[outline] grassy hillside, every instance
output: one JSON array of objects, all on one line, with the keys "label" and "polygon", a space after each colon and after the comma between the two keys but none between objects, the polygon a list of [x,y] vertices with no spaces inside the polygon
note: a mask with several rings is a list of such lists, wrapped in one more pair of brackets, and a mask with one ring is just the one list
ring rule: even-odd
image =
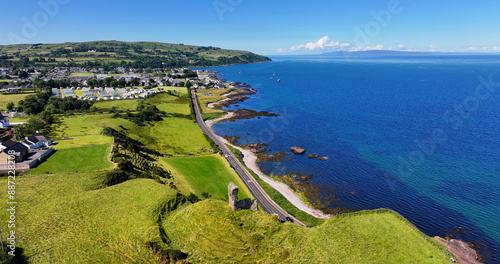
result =
[{"label": "grassy hillside", "polygon": [[[154,211],[168,200],[175,197],[175,191],[150,179],[136,179],[111,187],[105,187],[101,184],[103,177],[100,173],[67,173],[52,175],[22,176],[16,178],[16,188],[21,195],[16,196],[19,208],[16,212],[16,246],[24,250],[24,257],[30,263],[158,263],[158,256],[146,247],[147,242],[160,240],[160,233]],[[8,219],[8,210],[0,210],[0,219]],[[0,178],[0,184],[7,187],[7,178]],[[2,192],[0,196],[3,201],[7,200],[7,192]],[[5,236],[3,236],[5,246]]]},{"label": "grassy hillside", "polygon": [[186,189],[201,197],[203,192],[207,192],[217,199],[227,198],[227,187],[229,182],[233,182],[240,187],[239,199],[250,198],[251,194],[237,174],[233,171],[228,163],[219,155],[212,155],[208,156],[183,158],[172,158],[162,159],[167,166],[174,174],[174,178],[177,186],[181,189]]},{"label": "grassy hillside", "polygon": [[214,66],[227,64],[269,61],[271,59],[250,52],[235,50],[228,50],[212,47],[204,47],[187,45],[152,42],[95,41],[94,41],[92,42],[51,44],[25,44],[0,46],[0,67],[23,67],[36,65],[53,66],[88,66],[92,67],[107,66],[116,66],[140,68],[188,67],[207,66]]},{"label": "grassy hillside", "polygon": [[399,215],[388,210],[366,211],[334,217],[319,226],[312,228],[304,228],[288,223],[280,224],[275,217],[257,212],[247,211],[232,212],[224,202],[213,200],[206,200],[182,209],[170,215],[163,223],[164,228],[174,247],[179,248],[190,255],[188,260],[193,263],[449,263],[449,257],[445,252],[444,246],[427,237]]}]

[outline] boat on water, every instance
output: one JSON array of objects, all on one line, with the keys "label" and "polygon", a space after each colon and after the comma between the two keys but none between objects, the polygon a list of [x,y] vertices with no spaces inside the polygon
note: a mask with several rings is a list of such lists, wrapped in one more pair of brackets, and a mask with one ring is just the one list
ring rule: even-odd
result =
[{"label": "boat on water", "polygon": [[277,82],[281,82],[281,79],[278,79]]}]

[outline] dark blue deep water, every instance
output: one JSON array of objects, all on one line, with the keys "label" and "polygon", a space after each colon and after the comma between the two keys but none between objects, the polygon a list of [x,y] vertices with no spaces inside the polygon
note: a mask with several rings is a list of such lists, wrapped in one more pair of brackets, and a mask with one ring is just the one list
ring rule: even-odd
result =
[{"label": "dark blue deep water", "polygon": [[[500,56],[470,56],[344,57],[301,56],[297,57],[273,57],[273,62],[247,65],[210,68],[221,72],[221,78],[249,83],[259,91],[252,98],[228,109],[244,108],[271,111],[282,116],[216,124],[214,128],[219,135],[237,135],[242,137],[239,144],[265,142],[273,152],[286,151],[292,146],[300,146],[313,153],[329,157],[325,162],[291,154],[293,161],[277,162],[265,162],[258,164],[264,172],[279,174],[294,172],[313,175],[311,182],[319,186],[332,189],[338,199],[333,206],[358,209],[390,208],[400,213],[429,236],[445,236],[450,233],[459,238],[477,243],[487,263],[500,263]],[[463,231],[458,234],[453,230],[460,226]]]}]

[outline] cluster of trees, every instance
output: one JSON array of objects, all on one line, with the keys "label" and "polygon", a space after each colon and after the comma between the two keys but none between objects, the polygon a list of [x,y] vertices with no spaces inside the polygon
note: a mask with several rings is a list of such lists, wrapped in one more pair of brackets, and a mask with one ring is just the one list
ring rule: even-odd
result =
[{"label": "cluster of trees", "polygon": [[112,151],[112,160],[118,164],[117,169],[109,172],[106,175],[104,183],[109,186],[121,183],[134,178],[149,178],[154,179],[161,183],[163,183],[160,178],[170,179],[172,174],[154,163],[156,156],[161,155],[157,151],[146,148],[142,143],[129,137],[124,133],[109,127],[104,127],[102,134],[113,137],[115,145]]},{"label": "cluster of trees", "polygon": [[119,87],[134,86],[138,86],[140,82],[141,81],[137,78],[132,79],[129,83],[123,78],[118,79],[118,80],[112,77],[107,77],[107,78],[99,80],[95,79],[88,80],[87,82],[87,86],[92,87],[101,87],[105,86],[112,87]]},{"label": "cluster of trees", "polygon": [[68,79],[55,80],[51,79],[47,81],[45,81],[42,79],[37,79],[33,81],[33,83],[34,87],[44,89],[51,88],[68,87],[72,86],[73,87],[79,86],[79,82],[72,82]]},{"label": "cluster of trees", "polygon": [[159,156],[161,155],[158,151],[146,148],[142,143],[129,137],[122,132],[121,132],[109,127],[105,127],[102,132],[103,135],[109,136],[114,138],[114,143],[117,144],[130,151],[137,152],[142,152],[148,154],[148,155]]},{"label": "cluster of trees", "polygon": [[27,136],[31,136],[32,135],[38,131],[41,133],[45,134],[49,132],[49,130],[45,121],[40,118],[36,117],[32,118],[30,118],[27,123],[19,125],[16,126],[14,130],[14,135],[15,135],[17,139],[23,139]]},{"label": "cluster of trees", "polygon": [[[197,77],[197,73],[189,69],[185,69],[182,74],[183,75],[178,75],[175,77],[180,78],[195,78]],[[171,77],[174,75],[170,74],[167,76]]]},{"label": "cluster of trees", "polygon": [[133,122],[139,126],[145,126],[146,122],[157,121],[161,121],[166,114],[166,112],[159,110],[156,105],[152,105],[148,104],[141,100],[138,105],[136,109],[138,113],[133,113],[128,110],[124,112],[120,113],[117,109],[112,107],[110,111],[115,113],[113,117],[116,118],[121,118],[129,120]]},{"label": "cluster of trees", "polygon": [[[27,96],[24,100],[20,100],[16,109],[17,111],[25,113],[29,115],[36,115],[48,124],[55,122],[54,115],[71,112],[86,111],[90,111],[93,103],[89,101],[85,101],[70,97],[62,98],[51,97],[51,91],[40,92],[34,95]],[[12,103],[7,104],[8,110],[14,110],[15,105]]]},{"label": "cluster of trees", "polygon": [[46,110],[50,110],[54,114],[60,113],[64,113],[78,111],[84,111],[88,110],[92,107],[93,103],[89,101],[79,100],[75,98],[69,97],[63,98],[51,97],[52,93],[49,89],[48,91],[40,92],[34,95],[27,96],[24,100],[20,100],[17,107],[17,111],[25,113],[29,115],[36,115],[41,113]]}]

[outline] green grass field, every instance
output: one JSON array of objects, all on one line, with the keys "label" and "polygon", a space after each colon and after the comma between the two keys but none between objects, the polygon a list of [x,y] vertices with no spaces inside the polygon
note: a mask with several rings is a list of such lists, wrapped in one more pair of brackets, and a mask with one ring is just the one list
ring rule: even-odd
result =
[{"label": "green grass field", "polygon": [[[148,241],[160,241],[160,232],[156,222],[155,209],[175,196],[175,191],[150,179],[136,179],[110,187],[102,186],[103,176],[101,172],[90,172],[88,173],[68,173],[64,174],[19,176],[16,179],[16,191],[20,192],[16,199],[20,208],[16,211],[16,239],[17,255],[23,248],[25,261],[21,263],[160,263],[157,255],[145,246]],[[9,217],[7,210],[0,210],[0,217],[3,221]],[[3,201],[7,201],[7,192],[1,192],[0,197]],[[0,184],[7,187],[7,178],[0,178]],[[6,238],[4,234],[3,242],[6,246]]]},{"label": "green grass field", "polygon": [[280,224],[276,217],[248,210],[232,212],[226,202],[210,199],[186,207],[171,214],[163,224],[164,228],[174,247],[178,248],[190,255],[189,263],[449,263],[449,256],[445,252],[445,247],[422,233],[398,214],[388,210],[366,211],[333,217],[321,225],[313,228],[303,228],[290,223]]},{"label": "green grass field", "polygon": [[[209,103],[216,102],[225,98],[221,94],[227,93],[226,92],[230,89],[199,89],[196,94],[203,114],[225,113],[225,111],[219,109],[211,108],[207,106]],[[204,93],[209,94],[213,94],[211,95],[203,95]]]},{"label": "green grass field", "polygon": [[187,96],[188,94],[188,89],[185,87],[167,86],[160,86],[153,89],[157,90],[161,90],[168,91],[168,90],[172,91],[176,93],[178,93],[182,96]]},{"label": "green grass field", "polygon": [[65,140],[58,140],[54,142],[57,144],[52,145],[53,148],[57,150],[63,149],[83,147],[87,146],[98,145],[113,143],[113,138],[102,135],[84,135],[82,136],[74,136],[70,137],[73,139]]},{"label": "green grass field", "polygon": [[58,150],[55,152],[43,162],[35,168],[31,169],[27,174],[35,175],[36,174],[50,174],[70,172],[76,172],[74,171],[82,172],[89,171],[110,169],[114,166],[108,159],[111,149],[110,143],[105,145],[98,145],[86,147],[65,149]]},{"label": "green grass field", "polygon": [[174,173],[175,182],[179,189],[187,190],[187,192],[192,192],[199,196],[204,192],[208,192],[213,197],[218,199],[223,198],[227,198],[227,187],[229,182],[233,182],[240,187],[239,199],[242,199],[252,197],[250,192],[236,173],[232,169],[227,161],[219,155],[210,155],[210,156],[179,158],[166,158],[162,161],[167,165],[166,167]]},{"label": "green grass field", "polygon": [[9,102],[13,102],[15,104],[15,108],[17,106],[19,101],[24,99],[25,98],[30,95],[33,95],[30,93],[23,93],[21,94],[7,94],[9,95],[0,94],[0,110],[7,110],[7,108],[6,107]]},{"label": "green grass field", "polygon": [[12,118],[8,118],[11,124],[12,123],[26,122],[30,119],[28,118],[21,118],[16,117]]},{"label": "green grass field", "polygon": [[[175,89],[175,91],[183,95],[183,97],[178,97],[170,95],[166,93],[159,94],[152,97],[146,99],[145,102],[151,104],[156,105],[159,109],[168,113],[178,113],[188,115],[191,111],[188,98],[184,97],[187,93],[182,92],[187,88],[178,87],[174,87],[180,89]],[[138,100],[125,100],[103,101],[95,102],[94,105],[100,109],[106,111],[110,109],[114,106],[118,109],[125,110],[136,110],[138,105]]]},{"label": "green grass field", "polygon": [[74,90],[74,94],[79,97],[83,97],[84,95],[83,91],[81,90]]},{"label": "green grass field", "polygon": [[[62,146],[54,146],[57,148],[67,148],[71,146],[78,146],[93,145],[111,139],[106,139],[100,135],[104,127],[107,126],[118,129],[120,125],[128,129],[127,133],[133,138],[140,141],[149,148],[154,149],[165,155],[184,156],[190,153],[195,155],[208,154],[201,149],[210,148],[210,144],[197,124],[192,120],[183,118],[171,117],[166,118],[162,121],[155,122],[150,125],[140,127],[130,121],[119,118],[112,118],[112,114],[83,114],[63,117],[62,116],[57,124],[52,125],[52,130],[49,136],[54,139],[61,139],[65,137],[74,139],[70,141],[60,141]],[[78,139],[84,137],[82,141]]]},{"label": "green grass field", "polygon": [[99,135],[102,131],[105,126],[118,127],[121,123],[125,126],[131,126],[133,125],[130,121],[116,118],[112,118],[112,114],[76,114],[78,115],[66,116],[62,116],[57,124],[52,125],[52,132],[48,135],[54,139],[59,139],[65,137],[83,136],[94,135]]},{"label": "green grass field", "polygon": [[117,109],[126,110],[136,110],[138,104],[138,100],[134,99],[129,99],[125,100],[119,100],[101,101],[95,102],[94,105],[100,109],[105,111],[111,109],[112,107],[116,107]]},{"label": "green grass field", "polygon": [[195,121],[189,119],[172,117],[170,118],[166,118],[162,121],[156,122],[153,126],[137,127],[130,131],[131,137],[142,142],[147,146],[160,152],[167,155],[182,156],[189,154],[197,155],[206,154],[208,153],[201,149],[210,148],[210,144]]},{"label": "green grass field", "polygon": [[71,76],[94,76],[94,73],[82,73],[78,72],[77,74],[77,72],[73,72],[72,74],[71,72]]}]

